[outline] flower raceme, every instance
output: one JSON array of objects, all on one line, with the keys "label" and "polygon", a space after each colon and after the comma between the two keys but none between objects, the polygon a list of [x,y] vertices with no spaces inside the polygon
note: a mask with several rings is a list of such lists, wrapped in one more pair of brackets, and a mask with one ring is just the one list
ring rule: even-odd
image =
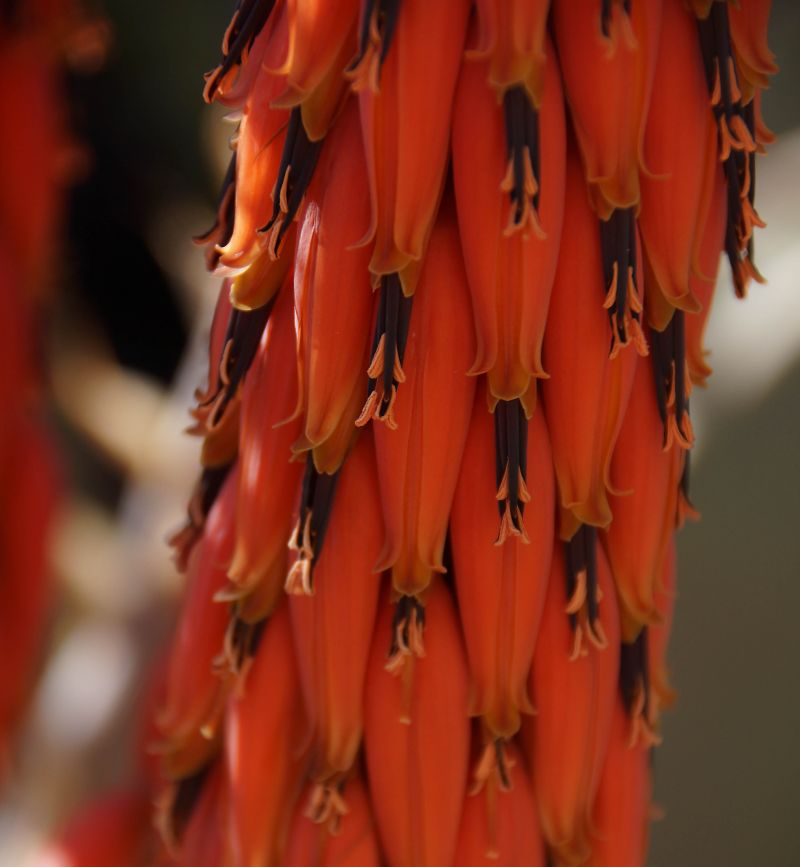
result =
[{"label": "flower raceme", "polygon": [[178,547],[189,578],[160,717],[166,791],[164,825],[181,826],[170,841],[178,863],[254,867],[291,864],[412,867],[484,864],[632,867],[644,864],[659,710],[672,699],[664,657],[674,592],[674,533],[692,511],[687,491],[691,390],[710,376],[702,340],[721,252],[729,257],[739,295],[758,274],[753,261],[755,155],[770,138],[760,118],[760,95],[775,67],[764,38],[770,2],[710,0],[436,0],[239,0],[204,95],[242,113],[215,223],[202,239],[209,265],[225,278],[211,333],[208,387],[197,396],[195,432],[204,437],[203,470]]}]

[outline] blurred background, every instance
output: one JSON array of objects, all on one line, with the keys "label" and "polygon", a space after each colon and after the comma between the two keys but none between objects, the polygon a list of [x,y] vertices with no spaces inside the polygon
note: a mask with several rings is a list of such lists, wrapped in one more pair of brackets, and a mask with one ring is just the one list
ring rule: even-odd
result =
[{"label": "blurred background", "polygon": [[[112,28],[105,65],[95,74],[70,74],[67,84],[72,125],[88,156],[82,179],[70,193],[63,250],[46,327],[46,377],[54,398],[50,413],[62,452],[67,489],[55,532],[54,562],[59,598],[49,615],[48,644],[0,806],[0,867],[19,867],[76,802],[123,781],[130,767],[142,673],[171,622],[178,582],[164,539],[180,525],[197,466],[197,444],[183,434],[193,389],[203,382],[208,322],[218,288],[189,239],[213,221],[214,199],[226,162],[230,126],[201,100],[202,73],[214,65],[231,6],[227,0],[105,0],[101,7]],[[654,824],[650,864],[656,867],[754,866],[793,867],[800,863],[800,738],[800,701],[796,688],[800,671],[800,353],[800,51],[800,3],[774,2],[770,43],[782,70],[764,100],[764,117],[779,139],[759,165],[757,206],[770,228],[757,234],[756,260],[769,283],[753,286],[746,302],[736,302],[723,266],[708,339],[715,371],[709,390],[692,396],[697,442],[693,465],[693,498],[704,519],[681,533],[679,589],[670,663],[680,699],[664,721],[664,744],[656,752],[656,799],[665,816]]]}]

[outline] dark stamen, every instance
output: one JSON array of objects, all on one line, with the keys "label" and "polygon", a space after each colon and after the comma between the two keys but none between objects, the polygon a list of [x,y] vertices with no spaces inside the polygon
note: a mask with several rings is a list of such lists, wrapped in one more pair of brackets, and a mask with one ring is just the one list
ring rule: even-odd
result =
[{"label": "dark stamen", "polygon": [[194,774],[177,781],[174,788],[174,792],[165,818],[167,834],[176,843],[180,841],[188,825],[210,772],[211,765],[206,765]]},{"label": "dark stamen", "polygon": [[231,641],[231,646],[234,656],[234,662],[237,671],[241,669],[245,662],[256,655],[268,618],[264,618],[256,622],[248,622],[242,619],[234,611],[233,618]]},{"label": "dark stamen", "polygon": [[[291,112],[273,196],[273,210],[271,218],[258,232],[274,231],[274,236],[270,240],[270,249],[273,255],[277,255],[284,237],[295,217],[312,178],[322,148],[323,140],[313,142],[309,139],[302,121],[301,110],[297,106]],[[283,211],[282,198],[285,198],[286,209]]]},{"label": "dark stamen", "polygon": [[[394,423],[391,417],[391,409],[397,389],[401,381],[398,377],[396,362],[402,367],[408,334],[414,296],[405,296],[397,272],[383,276],[381,280],[379,301],[372,347],[373,360],[383,339],[383,358],[382,369],[368,379],[367,402],[357,424],[363,425],[373,416],[380,421],[386,421],[391,428]],[[380,382],[380,396],[378,400],[372,396]]]},{"label": "dark stamen", "polygon": [[499,400],[494,411],[495,434],[496,483],[498,490],[498,508],[501,520],[501,525],[498,542],[503,542],[508,533],[526,537],[523,525],[524,507],[529,498],[526,485],[527,477],[527,449],[528,421],[520,400],[516,399],[511,401]]},{"label": "dark stamen", "polygon": [[222,416],[229,403],[235,396],[253,361],[275,301],[275,296],[268,303],[252,311],[232,310],[224,342],[226,350],[223,354],[225,369],[221,371],[221,386],[217,394],[211,396],[211,401],[217,401],[209,426],[213,426]]},{"label": "dark stamen", "polygon": [[379,58],[380,67],[384,63],[392,43],[400,7],[401,0],[365,0],[362,15],[359,37],[358,53],[347,69],[348,73],[353,72],[362,61],[367,53],[370,43],[370,35],[373,19],[375,19],[380,37],[381,48]]},{"label": "dark stamen", "polygon": [[[305,554],[310,561],[308,570],[313,570],[313,564],[319,560],[332,510],[339,475],[338,471],[331,475],[318,472],[314,464],[313,457],[310,453],[307,458],[305,471],[301,489],[300,518],[291,545]],[[307,551],[304,543],[308,539],[312,550]],[[309,573],[310,582],[313,572]]]},{"label": "dark stamen", "polygon": [[217,266],[220,256],[218,248],[226,246],[232,236],[234,227],[236,199],[235,190],[236,166],[236,154],[234,150],[218,195],[215,223],[206,232],[194,237],[194,242],[200,245],[210,244],[210,248],[206,253],[206,263],[209,270],[213,271]]},{"label": "dark stamen", "polygon": [[[505,182],[512,205],[512,218],[509,225],[514,228],[521,227],[526,221],[526,213],[531,209],[535,216],[538,211],[540,194],[538,181],[540,173],[539,122],[538,113],[531,102],[528,93],[521,84],[507,90],[504,96],[504,105],[507,157],[510,164],[510,173]],[[534,189],[532,195],[526,186],[531,180],[527,175],[527,162],[528,158],[533,175]]]},{"label": "dark stamen", "polygon": [[[568,601],[573,598],[578,588],[581,574],[583,574],[586,586],[585,603],[587,627],[592,635],[598,636],[596,628],[599,618],[599,600],[597,562],[597,529],[588,525],[581,525],[571,539],[565,543],[566,589]],[[572,611],[568,615],[571,628],[575,631],[579,624],[579,611]]]},{"label": "dark stamen", "polygon": [[[668,445],[670,433],[669,424],[670,414],[674,416],[676,426],[684,444],[691,444],[693,434],[688,427],[689,411],[689,402],[687,396],[685,330],[685,315],[683,311],[677,310],[668,324],[662,332],[651,332],[651,354],[658,408],[664,429],[663,436],[664,448]],[[670,404],[670,395],[674,401]]]},{"label": "dark stamen", "polygon": [[[635,641],[631,643],[622,643],[620,650],[620,671],[619,682],[621,694],[626,711],[631,715],[639,709],[642,713],[645,719],[649,719],[650,705],[650,692],[649,673],[647,661],[648,628],[644,627]],[[644,698],[643,705],[640,709],[635,706],[643,693]]]},{"label": "dark stamen", "polygon": [[233,18],[226,34],[227,46],[223,45],[223,57],[218,67],[207,75],[204,96],[207,102],[213,101],[221,80],[236,66],[241,64],[245,52],[250,50],[255,39],[263,28],[275,4],[275,0],[237,0]]},{"label": "dark stamen", "polygon": [[[709,93],[714,96],[713,111],[720,131],[724,125],[733,140],[735,131],[745,128],[752,142],[744,142],[737,138],[726,154],[723,148],[727,147],[720,135],[720,152],[724,157],[723,166],[727,190],[727,221],[724,246],[732,270],[735,291],[738,297],[744,297],[750,275],[760,277],[752,261],[752,233],[744,215],[743,198],[753,207],[755,184],[755,122],[753,101],[745,107],[742,103],[732,51],[727,4],[714,2],[707,18],[698,21],[698,31]],[[714,93],[718,83],[719,93]]]},{"label": "dark stamen", "polygon": [[511,791],[511,784],[507,760],[506,758],[503,739],[499,738],[494,740],[494,745],[496,760],[496,765],[500,783],[500,789],[503,791]]},{"label": "dark stamen", "polygon": [[627,345],[634,336],[630,331],[639,332],[641,311],[635,301],[629,297],[629,274],[638,300],[639,283],[636,244],[636,227],[635,208],[614,209],[608,220],[599,222],[605,288],[607,293],[606,302],[611,330],[610,354],[614,354],[618,347]]},{"label": "dark stamen", "polygon": [[402,595],[397,601],[393,615],[392,624],[392,634],[388,657],[392,658],[409,652],[411,627],[416,624],[420,632],[424,631],[426,614],[424,607],[415,596]]}]

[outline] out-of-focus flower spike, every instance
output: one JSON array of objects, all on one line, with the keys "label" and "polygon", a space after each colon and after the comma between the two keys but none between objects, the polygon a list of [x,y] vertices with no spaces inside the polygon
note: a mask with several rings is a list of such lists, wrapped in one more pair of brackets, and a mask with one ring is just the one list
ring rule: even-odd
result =
[{"label": "out-of-focus flower spike", "polygon": [[[309,190],[302,218],[294,277],[295,303],[298,319],[298,350],[301,360],[305,447],[312,448],[324,442],[334,433],[350,404],[354,390],[358,387],[363,401],[364,360],[370,343],[374,299],[368,271],[369,250],[354,246],[369,221],[370,205],[356,99],[352,98],[327,140],[314,182]],[[352,427],[358,414],[357,410],[348,423]]]},{"label": "out-of-focus flower spike", "polygon": [[303,463],[292,462],[291,446],[303,425],[300,418],[292,418],[298,399],[292,289],[287,284],[278,296],[273,312],[261,337],[256,356],[243,385],[239,453],[239,481],[237,494],[234,554],[228,571],[231,579],[245,594],[267,581],[272,585],[273,602],[277,600],[282,584],[282,577],[278,578],[275,567],[285,561],[286,548],[292,529],[292,515],[303,472]]},{"label": "out-of-focus flower spike", "polygon": [[173,779],[191,775],[216,752],[217,724],[224,705],[224,684],[213,670],[213,663],[223,644],[229,618],[227,608],[214,600],[215,594],[224,588],[233,548],[233,534],[238,472],[234,471],[228,477],[207,519],[202,538],[190,554],[187,578],[187,595],[181,611],[168,661],[164,703],[156,717],[162,742],[158,747],[167,776]]},{"label": "out-of-focus flower spike", "polygon": [[51,583],[49,573],[49,547],[59,496],[60,481],[57,458],[52,445],[37,420],[18,415],[7,404],[2,406],[2,432],[0,439],[4,448],[0,474],[0,552],[2,559],[0,578],[0,651],[7,662],[0,674],[0,765],[4,765],[9,736],[23,708],[34,675],[47,614]]},{"label": "out-of-focus flower spike", "polygon": [[475,348],[465,275],[453,208],[446,202],[436,224],[414,302],[403,368],[405,381],[392,408],[397,427],[394,431],[387,424],[373,426],[387,539],[375,570],[391,569],[394,586],[398,592],[413,595],[424,591],[435,572],[445,572],[442,557],[450,512],[475,392],[475,379],[466,375]]},{"label": "out-of-focus flower spike", "polygon": [[365,691],[365,741],[369,790],[384,852],[390,853],[392,867],[436,867],[454,863],[463,797],[467,781],[470,729],[467,714],[468,683],[466,663],[455,610],[446,586],[438,578],[430,587],[426,602],[425,657],[406,654],[397,677],[386,670],[387,652],[394,640],[393,610],[388,592],[379,606],[378,620],[373,640]]},{"label": "out-of-focus flower spike", "polygon": [[545,847],[538,821],[536,804],[531,783],[518,748],[512,744],[507,744],[504,761],[508,783],[501,785],[495,773],[488,777],[484,786],[477,793],[469,789],[464,802],[455,861],[458,867],[485,867],[490,864],[500,867],[546,867]]},{"label": "out-of-focus flower spike", "polygon": [[372,222],[364,241],[375,239],[370,269],[376,278],[397,272],[405,295],[413,295],[419,263],[423,258],[442,192],[448,159],[453,95],[463,52],[470,7],[468,0],[432,4],[425,0],[363,0],[361,55],[351,73],[359,99],[371,194]]},{"label": "out-of-focus flower spike", "polygon": [[661,23],[661,0],[629,3],[623,0],[553,0],[555,39],[567,97],[595,210],[602,219],[607,219],[612,210],[638,207],[640,198],[639,175],[643,165],[643,137],[654,77]]},{"label": "out-of-focus flower spike", "polygon": [[335,787],[352,765],[361,741],[364,683],[381,581],[372,570],[382,542],[382,524],[376,479],[374,448],[371,437],[362,436],[342,468],[322,553],[315,561],[313,585],[306,587],[288,585],[292,630],[310,731],[311,777],[325,788]]},{"label": "out-of-focus flower spike", "polygon": [[651,814],[651,789],[650,750],[646,743],[629,741],[630,721],[623,703],[619,698],[614,704],[610,741],[593,814],[593,831],[591,845],[591,856],[587,862],[588,867],[645,867]]},{"label": "out-of-focus flower spike", "polygon": [[288,606],[284,604],[278,607],[265,629],[241,694],[231,696],[225,720],[225,785],[227,796],[227,812],[226,830],[233,843],[237,867],[278,867],[285,864],[284,855],[292,808],[299,793],[304,765],[303,744],[304,718],[299,674],[296,664]]},{"label": "out-of-focus flower spike", "polygon": [[[610,571],[593,529],[585,527],[586,558],[584,579],[585,595],[581,600],[568,580],[575,577],[562,546],[556,546],[544,614],[537,641],[531,677],[531,686],[537,714],[523,721],[522,736],[532,774],[543,832],[556,865],[581,865],[589,855],[589,835],[593,807],[608,746],[614,703],[618,701],[619,619]],[[577,630],[584,629],[590,640],[581,642]],[[582,603],[582,611],[574,615],[577,601]]]},{"label": "out-of-focus flower spike", "polygon": [[343,783],[341,792],[342,800],[337,804],[332,803],[332,798],[322,803],[316,796],[316,789],[312,784],[297,803],[290,831],[288,846],[283,867],[379,867],[382,863],[375,827],[365,786],[359,777],[355,776]]},{"label": "out-of-focus flower spike", "polygon": [[538,109],[542,106],[547,52],[546,48],[547,20],[551,0],[477,0],[477,45],[468,51],[468,58],[487,59],[489,64],[488,80],[501,100],[508,90],[518,85],[523,85],[532,103]]},{"label": "out-of-focus flower spike", "polygon": [[649,173],[641,178],[641,207],[639,225],[649,261],[660,292],[670,304],[680,309],[696,312],[700,304],[692,293],[691,274],[696,240],[702,230],[704,214],[701,205],[705,186],[704,175],[709,169],[708,152],[716,153],[716,139],[708,134],[708,101],[702,58],[698,45],[695,19],[680,0],[663,0],[662,30],[654,83],[654,94],[647,117],[644,142],[644,154]]},{"label": "out-of-focus flower spike", "polygon": [[563,96],[553,50],[548,51],[541,113],[537,112],[521,85],[506,91],[502,106],[487,85],[488,64],[465,62],[459,79],[453,121],[453,173],[458,216],[478,341],[470,373],[487,372],[492,398],[510,401],[522,398],[528,417],[533,413],[536,392],[532,379],[546,377],[541,360],[541,350],[558,253],[564,212],[565,138]]},{"label": "out-of-focus flower spike", "polygon": [[468,653],[471,677],[470,714],[482,716],[490,732],[497,738],[509,738],[520,728],[520,712],[534,712],[528,693],[528,677],[549,577],[553,544],[555,493],[549,438],[542,413],[536,413],[530,423],[527,446],[527,485],[531,495],[526,511],[528,543],[514,537],[501,546],[492,545],[492,526],[497,517],[493,500],[496,476],[492,458],[494,433],[491,416],[486,407],[484,389],[480,387],[474,406],[450,520],[450,537],[460,617]]},{"label": "out-of-focus flower spike", "polygon": [[295,108],[291,111],[274,189],[272,193],[273,209],[270,218],[258,231],[268,236],[267,249],[271,257],[278,258],[287,233],[292,226],[314,173],[322,146],[322,141],[311,141],[307,135],[299,108]]},{"label": "out-of-focus flower spike", "polygon": [[655,596],[663,561],[676,524],[680,481],[683,473],[685,452],[677,442],[664,450],[664,427],[659,410],[655,380],[650,365],[643,363],[637,367],[633,390],[612,461],[612,476],[621,494],[612,497],[613,520],[603,538],[613,573],[621,608],[623,640],[632,641],[643,625],[657,623],[659,619]]},{"label": "out-of-focus flower spike", "polygon": [[565,222],[569,227],[562,240],[544,343],[544,360],[551,377],[542,382],[542,402],[550,433],[562,512],[560,534],[563,539],[571,538],[580,523],[604,527],[612,520],[607,493],[609,482],[607,471],[629,395],[638,354],[630,351],[620,352],[612,357],[609,352],[617,322],[609,328],[609,318],[602,305],[605,292],[603,281],[604,266],[597,220],[587,200],[582,172],[575,151],[570,152],[567,169]]},{"label": "out-of-focus flower spike", "polygon": [[150,798],[145,790],[133,789],[104,795],[81,809],[51,843],[28,863],[28,867],[107,867],[112,864],[116,867],[141,867],[150,847],[151,805]]},{"label": "out-of-focus flower spike", "polygon": [[659,614],[659,622],[648,627],[647,660],[650,689],[650,720],[652,728],[657,725],[661,709],[670,708],[674,702],[676,694],[670,683],[667,659],[667,647],[672,624],[676,594],[676,578],[677,560],[674,536],[663,562],[661,577],[655,599]]},{"label": "out-of-focus flower spike", "polygon": [[[245,71],[243,75],[247,80],[247,86],[252,84],[253,74],[260,65],[262,55],[272,27],[264,29],[276,4],[276,0],[238,0],[231,20],[224,34],[222,44],[222,59],[219,65],[205,76],[204,99],[209,103],[217,99],[222,102],[226,102],[226,97],[230,98],[233,91],[241,92],[243,82],[238,81],[244,67]],[[254,51],[254,45],[258,41],[258,46]]]},{"label": "out-of-focus flower spike", "polygon": [[769,17],[772,0],[741,0],[741,2],[729,4],[728,12],[731,36],[735,52],[740,82],[744,95],[745,101],[749,101],[755,89],[762,89],[769,86],[769,77],[778,72],[774,54],[769,48],[767,41]]}]

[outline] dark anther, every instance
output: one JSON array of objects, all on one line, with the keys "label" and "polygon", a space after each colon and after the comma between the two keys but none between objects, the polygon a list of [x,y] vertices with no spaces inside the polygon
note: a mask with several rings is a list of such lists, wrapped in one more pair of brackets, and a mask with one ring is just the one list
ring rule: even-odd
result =
[{"label": "dark anther", "polygon": [[[565,543],[566,585],[567,599],[572,603],[577,595],[584,596],[586,601],[569,612],[569,620],[573,631],[578,627],[580,610],[585,605],[587,624],[589,632],[596,635],[596,626],[599,616],[599,603],[597,565],[597,529],[588,525],[581,525],[571,539]],[[585,581],[585,593],[578,594],[581,583]]]},{"label": "dark anther", "polygon": [[211,102],[215,96],[220,82],[233,68],[241,63],[245,52],[251,48],[254,41],[263,28],[275,4],[275,0],[237,0],[233,16],[224,38],[222,52],[223,57],[216,69],[207,74],[206,86],[204,94],[206,101]]},{"label": "dark anther", "polygon": [[171,537],[170,544],[174,547],[177,568],[182,572],[186,570],[190,553],[201,534],[207,518],[234,463],[230,462],[222,465],[204,468],[196,483],[187,507],[187,517],[185,525]]},{"label": "dark anther", "polygon": [[663,446],[668,446],[670,433],[670,414],[674,416],[677,431],[682,443],[689,445],[693,438],[689,423],[689,404],[687,393],[685,331],[685,315],[683,311],[675,311],[671,320],[664,330],[651,332],[651,355],[659,413],[664,427]]},{"label": "dark anther", "polygon": [[188,825],[209,774],[211,766],[207,764],[194,774],[176,782],[172,798],[167,813],[164,817],[169,838],[177,843],[180,841]]},{"label": "dark anther", "polygon": [[724,245],[733,275],[734,287],[738,297],[744,296],[749,276],[761,279],[752,261],[752,227],[750,217],[745,215],[745,207],[754,215],[755,167],[755,121],[753,100],[747,106],[743,105],[732,52],[727,3],[713,2],[707,18],[698,21],[699,36],[708,88],[712,98],[712,107],[719,130],[719,142],[727,190],[727,222]]},{"label": "dark anther", "polygon": [[520,399],[509,401],[499,400],[494,411],[496,475],[498,507],[501,523],[497,542],[502,543],[508,535],[519,535],[527,541],[523,523],[524,507],[530,498],[527,487],[527,449],[528,421]]},{"label": "dark anther", "polygon": [[356,424],[364,424],[373,417],[393,427],[392,408],[398,386],[403,380],[402,367],[408,334],[414,296],[408,297],[404,295],[399,277],[395,272],[384,276],[381,280],[379,302],[372,346],[372,360],[369,373],[366,405]]},{"label": "dark anther", "polygon": [[[601,18],[600,16],[601,32],[605,38],[609,38],[610,34],[610,27],[612,12],[613,0],[601,0]],[[631,12],[631,4],[632,0],[624,0],[621,4],[624,10],[626,15],[630,16]]]},{"label": "dark anther", "polygon": [[367,53],[371,39],[371,30],[374,21],[380,40],[381,48],[379,58],[379,62],[382,67],[391,46],[399,12],[401,0],[365,0],[362,11],[361,25],[359,35],[358,53],[348,68],[347,72],[353,72],[362,61]]},{"label": "dark anther", "polygon": [[[610,353],[614,355],[616,347],[627,345],[630,340],[640,335],[641,304],[638,289],[639,284],[636,239],[635,208],[615,209],[608,220],[599,222],[600,235],[606,296],[605,305],[607,309],[611,328]],[[640,352],[643,347],[637,346]]]},{"label": "dark anther", "polygon": [[511,791],[511,785],[508,764],[505,752],[503,739],[497,738],[494,742],[494,746],[497,771],[500,782],[500,787],[502,791]]},{"label": "dark anther", "polygon": [[330,475],[318,472],[314,464],[313,457],[309,452],[301,489],[300,518],[290,546],[301,551],[310,562],[310,569],[318,559],[321,553],[327,528],[331,515],[338,478],[338,472]]},{"label": "dark anther", "polygon": [[235,669],[239,672],[247,660],[253,658],[257,652],[268,618],[264,618],[255,622],[248,622],[240,618],[235,612],[236,605],[234,608],[231,637],[230,641]]},{"label": "dark anther", "polygon": [[419,635],[424,631],[426,614],[424,606],[414,596],[404,595],[397,600],[392,621],[392,634],[389,652],[389,658],[405,655],[413,651],[414,631]]},{"label": "dark anther", "polygon": [[539,123],[538,113],[532,104],[528,93],[521,84],[507,90],[504,97],[504,107],[507,157],[510,164],[510,170],[504,182],[504,186],[508,191],[512,206],[512,217],[509,228],[521,227],[525,224],[531,211],[533,218],[538,212],[540,192],[539,187],[540,168]]},{"label": "dark anther", "polygon": [[218,197],[215,222],[206,232],[194,237],[195,243],[202,245],[210,245],[206,253],[206,263],[209,270],[213,271],[217,266],[220,256],[218,248],[222,248],[229,242],[233,232],[236,200],[235,191],[236,165],[236,152],[234,151],[220,189]]},{"label": "dark anther", "polygon": [[649,719],[650,707],[650,690],[648,664],[648,628],[644,627],[635,641],[631,643],[622,643],[620,651],[620,669],[619,682],[622,699],[627,712],[631,716],[637,713],[642,713],[645,719]]},{"label": "dark anther", "polygon": [[209,426],[213,426],[221,418],[230,402],[235,396],[252,363],[275,301],[274,296],[268,303],[252,311],[232,310],[224,341],[223,368],[220,372],[221,387],[218,394],[212,396],[211,400],[216,402]]},{"label": "dark anther", "polygon": [[274,235],[270,239],[270,249],[273,255],[277,255],[284,237],[296,214],[313,176],[323,143],[321,139],[313,143],[308,137],[303,124],[300,107],[296,107],[291,112],[273,196],[273,210],[270,220],[258,231],[263,232],[273,231]]}]

